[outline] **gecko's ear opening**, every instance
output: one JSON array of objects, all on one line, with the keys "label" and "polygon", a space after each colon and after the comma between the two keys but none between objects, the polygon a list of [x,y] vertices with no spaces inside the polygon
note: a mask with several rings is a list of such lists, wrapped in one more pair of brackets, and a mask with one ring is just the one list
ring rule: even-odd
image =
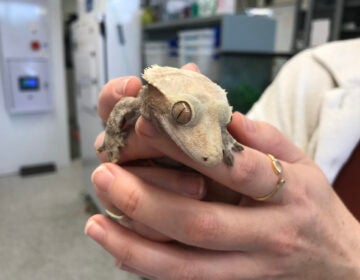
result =
[{"label": "gecko's ear opening", "polygon": [[193,111],[189,103],[185,101],[179,101],[175,103],[174,103],[171,109],[171,115],[173,119],[177,124],[184,125],[189,123],[193,118]]}]

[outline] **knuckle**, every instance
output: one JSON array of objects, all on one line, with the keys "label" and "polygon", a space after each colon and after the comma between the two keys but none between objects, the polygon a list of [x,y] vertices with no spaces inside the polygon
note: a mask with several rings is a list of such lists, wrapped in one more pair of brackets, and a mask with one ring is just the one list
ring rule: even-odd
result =
[{"label": "knuckle", "polygon": [[129,192],[125,198],[124,204],[121,210],[123,210],[124,213],[130,216],[133,216],[137,210],[140,204],[140,198],[141,196],[138,190],[134,188],[132,188]]},{"label": "knuckle", "polygon": [[120,265],[129,264],[132,262],[133,256],[132,250],[131,247],[132,246],[126,245],[120,250],[119,249],[120,254],[117,259],[118,259],[118,262]]},{"label": "knuckle", "polygon": [[190,218],[188,222],[185,222],[185,235],[189,242],[198,245],[203,245],[207,244],[212,243],[218,239],[221,235],[221,227],[217,218],[213,211],[206,211],[195,214],[196,215]]},{"label": "knuckle", "polygon": [[306,229],[313,227],[313,221],[315,220],[310,221],[308,215],[303,215],[300,209],[293,210],[289,209],[288,212],[291,212],[291,218],[288,218],[286,222],[281,226],[277,229],[276,234],[271,235],[269,238],[269,249],[280,257],[282,258],[291,256],[295,254],[297,255],[302,252],[307,250],[308,245],[306,234]]},{"label": "knuckle", "polygon": [[308,199],[303,198],[304,194],[294,198],[287,210],[287,214],[286,222],[278,228],[277,232],[271,236],[269,244],[270,244],[270,250],[277,253],[281,257],[287,257],[309,249],[308,248],[307,234],[310,229],[314,227],[314,222],[317,222],[317,228],[321,229],[324,225],[319,219],[321,215],[318,210],[318,205],[314,202]]},{"label": "knuckle", "polygon": [[[288,196],[287,198],[288,202],[299,210],[298,216],[303,220],[305,216],[310,215],[310,218],[314,218],[313,216],[318,208],[316,193],[318,193],[318,189],[311,184],[309,186],[308,180],[303,179],[301,174],[308,174],[311,179],[312,175],[308,170],[303,170],[303,165],[298,165],[294,167],[299,171],[299,173],[291,172],[291,176],[288,174],[287,178],[289,183],[291,183],[292,187],[286,189]],[[285,170],[290,170],[287,166]],[[321,193],[326,193],[323,189]],[[315,178],[316,174],[312,176]]]},{"label": "knuckle", "polygon": [[300,250],[298,235],[297,231],[291,228],[292,229],[286,228],[288,229],[282,229],[279,233],[274,236],[270,242],[270,250],[274,252],[276,252],[277,255],[281,257],[287,257],[292,255]]}]

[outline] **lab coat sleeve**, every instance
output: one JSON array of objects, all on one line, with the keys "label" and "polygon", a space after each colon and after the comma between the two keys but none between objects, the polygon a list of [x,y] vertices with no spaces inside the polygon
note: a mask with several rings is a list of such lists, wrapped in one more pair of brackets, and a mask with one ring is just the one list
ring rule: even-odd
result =
[{"label": "lab coat sleeve", "polygon": [[286,63],[282,68],[273,82],[265,91],[259,100],[256,102],[247,115],[250,119],[265,121],[275,126],[288,137],[294,144],[298,146],[309,156],[313,159],[315,152],[318,126],[324,94],[334,87],[334,82],[331,76],[313,57],[310,49],[297,55]]}]

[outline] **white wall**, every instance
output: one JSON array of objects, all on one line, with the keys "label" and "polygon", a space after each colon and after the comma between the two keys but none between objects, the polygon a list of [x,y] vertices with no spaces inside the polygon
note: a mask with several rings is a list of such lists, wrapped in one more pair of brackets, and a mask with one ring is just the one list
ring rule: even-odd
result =
[{"label": "white wall", "polygon": [[52,88],[53,110],[49,113],[18,115],[9,115],[5,108],[3,86],[2,80],[3,74],[0,64],[0,171],[0,175],[4,174],[17,172],[21,166],[53,162],[58,166],[68,165],[70,161],[69,150],[69,136],[67,119],[66,96],[66,87],[64,75],[63,34],[62,29],[61,2],[49,0],[50,37]]}]

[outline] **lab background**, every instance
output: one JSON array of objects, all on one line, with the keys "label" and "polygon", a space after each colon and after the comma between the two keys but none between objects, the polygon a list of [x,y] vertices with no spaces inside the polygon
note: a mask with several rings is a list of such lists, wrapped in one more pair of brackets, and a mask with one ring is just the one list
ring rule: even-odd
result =
[{"label": "lab background", "polygon": [[0,279],[141,279],[135,275],[120,271],[115,266],[113,258],[82,233],[87,217],[104,211],[95,195],[90,178],[91,173],[98,164],[93,147],[94,139],[105,126],[97,115],[97,100],[100,90],[109,80],[120,76],[133,75],[139,76],[144,68],[154,64],[178,67],[189,62],[195,62],[204,74],[227,90],[229,102],[235,110],[246,113],[274,78],[284,63],[302,50],[331,41],[355,38],[360,36],[360,0],[350,0],[255,0],[251,1],[173,0],[142,1],[136,0],[0,0],[0,210],[2,214],[0,220]]}]

